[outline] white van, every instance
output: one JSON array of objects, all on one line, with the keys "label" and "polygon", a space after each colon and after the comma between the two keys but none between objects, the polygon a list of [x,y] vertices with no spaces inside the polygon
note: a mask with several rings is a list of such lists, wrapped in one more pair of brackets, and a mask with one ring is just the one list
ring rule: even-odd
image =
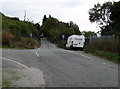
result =
[{"label": "white van", "polygon": [[73,49],[78,50],[79,49],[83,50],[85,41],[85,39],[84,35],[73,35],[69,37],[68,36],[66,47],[64,48],[69,49]]}]

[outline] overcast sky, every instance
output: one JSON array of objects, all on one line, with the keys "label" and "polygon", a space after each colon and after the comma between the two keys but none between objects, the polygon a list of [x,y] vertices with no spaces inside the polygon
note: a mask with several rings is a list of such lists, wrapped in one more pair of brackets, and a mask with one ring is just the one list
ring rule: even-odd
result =
[{"label": "overcast sky", "polygon": [[[12,17],[18,17],[21,19],[19,20],[24,20],[24,14],[26,9],[27,17],[25,17],[31,19],[29,20],[34,20],[34,23],[40,22],[41,25],[44,14],[45,15],[49,16],[49,14],[53,17],[57,18],[59,21],[68,22],[72,21],[78,25],[81,32],[82,31],[84,30],[89,31],[93,31],[97,32],[99,30],[98,26],[94,23],[90,23],[89,19],[89,15],[88,13],[89,9],[93,7],[95,3],[103,3],[109,0],[0,0],[0,12],[1,12],[6,15]],[[112,1],[114,0],[110,0],[108,1]],[[116,0],[114,1],[118,1],[120,0]]]}]

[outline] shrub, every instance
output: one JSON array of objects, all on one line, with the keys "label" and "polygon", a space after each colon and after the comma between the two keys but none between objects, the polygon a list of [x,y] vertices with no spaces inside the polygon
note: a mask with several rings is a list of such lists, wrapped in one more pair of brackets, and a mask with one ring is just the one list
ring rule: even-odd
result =
[{"label": "shrub", "polygon": [[15,34],[14,36],[11,32],[3,31],[2,32],[2,42],[3,46],[10,46],[12,41],[15,39]]},{"label": "shrub", "polygon": [[18,43],[21,44],[19,46],[26,48],[34,48],[34,46],[37,42],[34,38],[22,37],[20,40],[20,42],[23,44]]},{"label": "shrub", "polygon": [[64,48],[65,50],[65,45],[66,41],[64,40],[60,40],[56,42],[56,45],[61,48]]}]

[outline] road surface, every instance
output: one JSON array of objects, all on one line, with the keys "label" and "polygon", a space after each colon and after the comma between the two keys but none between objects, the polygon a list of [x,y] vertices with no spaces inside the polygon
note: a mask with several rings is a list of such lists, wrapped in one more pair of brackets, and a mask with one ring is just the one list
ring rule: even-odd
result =
[{"label": "road surface", "polygon": [[[45,81],[47,87],[118,87],[118,65],[114,63],[110,62],[94,56],[83,53],[84,52],[66,50],[55,47],[55,45],[54,45],[46,40],[47,39],[41,39],[42,43],[40,48],[32,50],[19,50],[3,49],[3,55],[2,53],[3,58],[7,58],[15,61],[30,68],[34,68],[39,69],[44,73]],[[3,63],[3,67],[14,67],[8,63],[4,62]]]}]

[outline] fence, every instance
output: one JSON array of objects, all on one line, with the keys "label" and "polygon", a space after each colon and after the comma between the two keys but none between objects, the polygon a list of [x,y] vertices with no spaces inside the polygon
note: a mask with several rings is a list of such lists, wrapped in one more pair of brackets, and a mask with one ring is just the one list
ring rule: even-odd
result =
[{"label": "fence", "polygon": [[101,37],[95,36],[91,36],[86,38],[86,43],[89,44],[99,43],[107,41],[114,41],[118,39],[114,37],[116,36],[112,35],[108,35],[110,36],[99,36]]},{"label": "fence", "polygon": [[117,37],[116,37],[113,35],[109,36],[102,36],[98,37],[96,36],[87,37],[86,39],[85,48],[91,50],[102,50],[114,53],[117,53],[118,51],[119,44],[120,42]]}]

